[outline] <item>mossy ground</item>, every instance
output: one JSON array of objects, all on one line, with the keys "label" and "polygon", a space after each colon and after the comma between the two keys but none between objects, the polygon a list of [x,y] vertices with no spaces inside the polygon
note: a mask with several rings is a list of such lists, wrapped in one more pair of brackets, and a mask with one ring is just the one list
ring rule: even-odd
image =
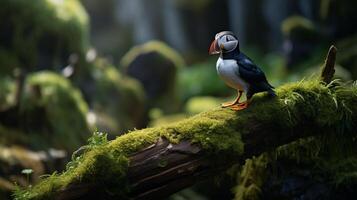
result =
[{"label": "mossy ground", "polygon": [[[91,148],[73,162],[75,162],[68,170],[58,175],[53,175],[45,179],[35,187],[20,191],[16,193],[15,199],[19,200],[26,199],[51,199],[60,189],[65,187],[69,184],[82,181],[87,183],[100,181],[107,185],[110,191],[120,196],[130,189],[126,187],[125,173],[129,163],[128,157],[131,153],[156,142],[159,137],[164,137],[175,143],[187,139],[202,146],[208,152],[217,155],[230,155],[238,158],[244,151],[244,143],[240,136],[248,133],[252,122],[261,124],[274,131],[289,130],[293,127],[300,126],[305,120],[313,120],[315,130],[309,130],[310,135],[317,131],[324,134],[332,133],[339,129],[339,134],[347,134],[352,132],[345,126],[349,125],[355,127],[357,107],[357,86],[342,86],[337,83],[325,86],[316,81],[303,81],[298,83],[288,84],[277,89],[278,98],[271,99],[264,94],[259,94],[254,97],[252,105],[246,110],[239,112],[235,112],[228,109],[217,109],[199,114],[195,116],[179,122],[160,127],[146,129],[130,132],[112,141],[101,144]],[[113,185],[120,186],[120,190],[111,191]],[[274,137],[279,137],[279,134],[290,134],[284,131],[278,134],[274,132]]]}]

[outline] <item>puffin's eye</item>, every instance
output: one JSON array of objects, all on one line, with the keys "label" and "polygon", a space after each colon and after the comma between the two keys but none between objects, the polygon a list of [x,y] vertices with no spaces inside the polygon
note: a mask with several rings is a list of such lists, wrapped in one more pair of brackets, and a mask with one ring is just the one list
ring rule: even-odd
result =
[{"label": "puffin's eye", "polygon": [[226,37],[226,40],[227,42],[232,41],[236,40],[235,39],[233,36],[229,35]]}]

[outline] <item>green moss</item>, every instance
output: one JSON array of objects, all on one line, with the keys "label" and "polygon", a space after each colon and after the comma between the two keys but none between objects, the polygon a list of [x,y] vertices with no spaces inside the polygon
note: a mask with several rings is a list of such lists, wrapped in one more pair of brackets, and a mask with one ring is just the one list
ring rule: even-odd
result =
[{"label": "green moss", "polygon": [[[299,109],[303,109],[307,111],[310,116],[306,116],[305,121],[312,121],[325,127],[332,127],[329,129],[312,129],[307,131],[322,133],[317,136],[301,139],[277,148],[270,154],[275,154],[273,159],[264,154],[258,158],[248,159],[238,177],[238,185],[235,189],[236,195],[236,199],[261,199],[266,194],[262,192],[268,176],[270,181],[274,180],[282,185],[281,175],[271,167],[266,167],[269,165],[273,166],[280,162],[280,168],[285,167],[285,173],[298,173],[298,169],[306,170],[310,173],[309,178],[317,181],[321,181],[330,188],[333,193],[349,190],[348,188],[355,187],[357,184],[356,174],[357,170],[357,162],[356,155],[357,151],[355,139],[356,137],[354,129],[357,127],[355,114],[357,109],[356,104],[357,90],[356,85],[348,86],[341,86],[336,81],[331,83],[328,87],[320,87],[316,88],[319,92],[308,95],[297,90],[298,88],[293,89],[296,85],[286,86],[289,91],[283,92],[288,96],[282,99],[285,105],[291,105],[298,110],[291,110],[287,113],[297,113]],[[321,108],[317,109],[309,106],[302,108],[296,107],[296,102],[302,101],[311,102],[313,98],[318,101]],[[296,119],[297,115],[289,115],[289,121],[291,125],[302,119]],[[304,87],[312,88],[315,83],[311,82],[307,84],[303,83]],[[271,191],[265,188],[265,192],[269,194],[280,191]],[[345,99],[347,94],[352,98]],[[291,166],[296,167],[291,170]]]},{"label": "green moss", "polygon": [[[247,128],[257,124],[250,124],[253,122],[269,128],[270,131],[274,131],[274,138],[265,138],[267,147],[274,142],[279,142],[280,135],[289,134],[286,130],[301,126],[302,122],[310,119],[314,125],[300,135],[311,134],[318,131],[327,135],[339,130],[339,134],[352,134],[354,129],[348,129],[346,125],[356,128],[357,116],[352,112],[357,112],[357,86],[341,86],[336,82],[327,86],[321,84],[317,81],[303,81],[298,83],[288,84],[277,89],[278,97],[273,99],[264,94],[259,94],[254,97],[253,102],[249,108],[239,112],[235,112],[228,109],[217,109],[202,113],[182,121],[164,126],[140,130],[131,132],[105,144],[96,147],[86,152],[79,160],[76,166],[59,175],[55,175],[46,179],[36,186],[18,193],[16,199],[47,199],[59,194],[59,190],[70,184],[82,181],[88,183],[100,180],[111,193],[112,186],[122,186],[115,189],[118,196],[123,195],[129,188],[125,187],[126,183],[124,179],[128,164],[128,155],[157,141],[159,137],[166,137],[171,143],[176,143],[182,140],[189,140],[199,145],[208,152],[214,155],[227,156],[238,158],[244,151],[244,145],[241,137],[250,132]],[[253,195],[257,189],[253,186],[248,193]],[[98,162],[103,160],[106,162]]]},{"label": "green moss", "polygon": [[262,199],[262,193],[261,188],[265,181],[267,174],[267,166],[269,162],[269,158],[267,154],[263,154],[258,157],[254,157],[251,159],[247,159],[240,173],[237,181],[239,184],[234,188],[235,194],[235,200],[257,200]]},{"label": "green moss", "polygon": [[0,15],[0,33],[1,31],[0,41],[3,46],[0,50],[0,60],[1,72],[6,73],[11,73],[10,69],[21,68],[31,71],[38,67],[43,68],[53,67],[55,70],[59,67],[65,66],[69,55],[73,53],[82,54],[87,50],[89,41],[88,36],[89,31],[88,26],[88,16],[78,0],[35,0],[31,1],[23,0],[5,0],[1,2]]},{"label": "green moss", "polygon": [[25,82],[25,86],[20,104],[20,115],[23,119],[22,123],[27,132],[29,132],[33,134],[29,143],[36,146],[41,145],[48,147],[63,148],[71,150],[83,143],[89,132],[89,128],[86,121],[86,117],[88,110],[87,104],[85,103],[79,90],[73,87],[69,81],[60,75],[50,72],[43,71],[43,72],[34,73],[28,76]]}]

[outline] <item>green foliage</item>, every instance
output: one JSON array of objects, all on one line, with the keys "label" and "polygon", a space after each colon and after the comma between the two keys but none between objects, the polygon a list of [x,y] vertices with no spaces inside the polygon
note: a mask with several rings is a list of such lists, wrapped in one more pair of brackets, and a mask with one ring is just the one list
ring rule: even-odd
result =
[{"label": "green foliage", "polygon": [[90,147],[94,147],[106,144],[108,142],[107,138],[107,134],[105,133],[98,132],[94,132],[92,136],[88,140],[88,144]]},{"label": "green foliage", "polygon": [[181,99],[185,101],[194,96],[220,96],[229,94],[230,90],[219,77],[216,72],[215,61],[212,60],[207,62],[188,67],[180,70],[178,76],[178,88]]},{"label": "green foliage", "polygon": [[0,9],[0,31],[2,34],[0,41],[3,45],[0,49],[0,60],[1,72],[6,73],[10,73],[13,68],[23,68],[29,71],[33,70],[40,65],[45,63],[39,63],[46,61],[48,66],[40,66],[43,67],[50,67],[57,68],[67,62],[68,56],[73,53],[79,54],[83,54],[88,47],[88,32],[88,16],[78,0],[3,0]]},{"label": "green foliage", "polygon": [[[274,132],[274,138],[266,138],[265,142],[268,147],[279,141],[280,136],[287,134],[286,130],[298,129],[304,131],[298,135],[312,134],[317,131],[326,135],[332,134],[341,129],[340,136],[354,135],[356,126],[357,116],[353,113],[357,111],[357,86],[344,86],[335,82],[327,86],[322,85],[317,81],[300,81],[302,82],[288,84],[277,89],[277,98],[272,99],[263,93],[254,96],[253,102],[249,108],[239,112],[235,112],[228,109],[217,109],[202,113],[182,121],[159,127],[133,131],[102,145],[97,146],[89,151],[85,152],[78,162],[78,165],[58,175],[51,176],[32,188],[23,191],[16,196],[16,200],[31,199],[48,199],[52,197],[69,184],[79,182],[102,182],[108,191],[113,192],[120,198],[127,190],[125,176],[128,165],[128,155],[156,142],[159,137],[164,137],[174,144],[184,140],[191,140],[213,155],[235,158],[239,158],[244,151],[244,145],[241,136],[249,133],[247,127],[253,126],[252,122],[259,124]],[[307,120],[313,122],[312,126],[301,129],[301,124]],[[254,197],[254,191],[258,191],[255,186],[250,188],[248,195]]]}]

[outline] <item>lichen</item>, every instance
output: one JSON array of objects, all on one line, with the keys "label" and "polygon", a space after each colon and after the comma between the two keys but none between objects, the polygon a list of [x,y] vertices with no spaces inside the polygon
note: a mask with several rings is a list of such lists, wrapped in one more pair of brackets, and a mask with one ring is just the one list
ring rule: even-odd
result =
[{"label": "lichen", "polygon": [[3,46],[0,49],[0,64],[2,73],[10,73],[15,68],[23,68],[27,71],[32,71],[38,68],[42,69],[46,68],[57,69],[64,66],[67,62],[68,56],[73,53],[78,54],[83,54],[88,47],[89,39],[88,16],[78,0],[35,0],[31,1],[23,0],[2,0],[0,10],[0,40]]},{"label": "lichen", "polygon": [[[254,97],[253,102],[249,108],[243,111],[237,112],[221,108],[202,113],[182,121],[164,126],[133,131],[103,145],[98,146],[84,153],[79,160],[76,166],[58,175],[54,175],[44,180],[35,187],[18,192],[15,199],[19,200],[26,199],[50,199],[62,189],[71,184],[78,182],[90,183],[96,181],[101,181],[110,192],[122,197],[130,188],[126,187],[125,176],[129,163],[128,156],[132,153],[157,141],[159,137],[164,137],[174,144],[184,140],[189,140],[199,145],[208,152],[214,155],[224,156],[228,155],[238,158],[244,153],[244,142],[241,136],[249,133],[248,127],[254,122],[270,128],[279,142],[279,136],[287,133],[281,130],[290,130],[294,127],[301,126],[302,121],[312,120],[313,125],[311,130],[303,130],[307,133],[301,133],[301,137],[305,134],[312,134],[317,131],[324,134],[334,133],[338,128],[340,136],[355,133],[345,126],[348,125],[355,129],[357,116],[352,113],[357,112],[357,86],[342,86],[336,83],[325,86],[317,81],[303,81],[283,86],[277,89],[277,98],[272,99],[264,94],[259,94]],[[118,185],[122,187],[112,187]],[[274,145],[270,143],[265,145]]]}]

